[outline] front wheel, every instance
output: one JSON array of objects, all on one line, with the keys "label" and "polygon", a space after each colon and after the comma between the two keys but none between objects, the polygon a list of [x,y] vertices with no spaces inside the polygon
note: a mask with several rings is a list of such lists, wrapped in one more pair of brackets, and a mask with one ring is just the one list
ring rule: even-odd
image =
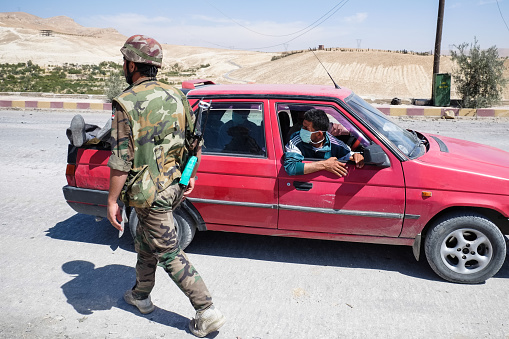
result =
[{"label": "front wheel", "polygon": [[[190,216],[182,208],[178,208],[173,211],[174,224],[176,229],[179,244],[181,249],[183,250],[190,244],[194,237],[196,230],[195,224]],[[130,232],[134,240],[136,237],[136,231],[139,223],[139,219],[134,208],[131,208],[129,219],[129,226]]]},{"label": "front wheel", "polygon": [[449,281],[459,283],[482,283],[497,273],[503,264],[506,256],[506,244],[504,236],[495,224],[481,214],[473,213],[457,213],[443,217],[436,221],[426,236],[425,245],[425,254],[432,269],[441,277]]}]

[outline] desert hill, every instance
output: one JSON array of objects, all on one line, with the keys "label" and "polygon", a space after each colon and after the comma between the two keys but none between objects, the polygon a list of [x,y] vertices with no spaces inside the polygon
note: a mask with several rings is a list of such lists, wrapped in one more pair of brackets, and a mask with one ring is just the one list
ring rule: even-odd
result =
[{"label": "desert hill", "polygon": [[[112,61],[120,63],[122,59],[119,50],[127,38],[112,28],[90,28],[79,25],[70,18],[61,16],[44,19],[27,13],[14,12],[12,13],[0,13],[0,63],[16,63],[31,60],[38,65],[60,65],[65,63],[86,64],[97,64],[103,61]],[[433,56],[422,56],[384,51],[362,50],[350,50],[335,48],[325,51],[316,51],[317,55],[337,83],[353,90],[364,97],[376,98],[429,98],[431,94],[431,77],[433,65]],[[186,68],[209,64],[210,66],[198,70],[198,77],[210,79],[219,83],[291,83],[332,84],[325,71],[313,54],[309,52],[297,53],[271,62],[272,56],[279,56],[281,53],[270,53],[232,50],[163,44],[164,54],[163,68],[176,63]],[[453,66],[449,56],[441,57],[440,73],[451,73]],[[40,30],[53,30],[52,36],[42,36]],[[509,85],[504,93],[505,100],[509,99]],[[509,61],[505,61],[508,68],[505,75],[509,78]],[[454,82],[451,96],[455,97]]]}]

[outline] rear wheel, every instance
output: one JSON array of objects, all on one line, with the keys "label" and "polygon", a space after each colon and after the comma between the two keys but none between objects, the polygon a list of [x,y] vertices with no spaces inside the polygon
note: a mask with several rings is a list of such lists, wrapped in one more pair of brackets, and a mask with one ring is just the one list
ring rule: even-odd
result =
[{"label": "rear wheel", "polygon": [[[174,223],[176,230],[180,247],[183,250],[190,244],[194,237],[196,231],[196,227],[194,222],[192,218],[181,208],[177,208],[174,212],[173,210]],[[134,208],[132,208],[129,218],[129,226],[130,232],[134,240],[136,237],[136,231],[139,223],[139,219]]]},{"label": "rear wheel", "polygon": [[502,266],[506,256],[506,243],[503,235],[494,223],[482,215],[475,213],[456,213],[444,217],[438,220],[427,234],[425,244],[425,251],[427,259],[432,269],[441,277],[448,281],[460,283],[481,283],[496,274]]}]

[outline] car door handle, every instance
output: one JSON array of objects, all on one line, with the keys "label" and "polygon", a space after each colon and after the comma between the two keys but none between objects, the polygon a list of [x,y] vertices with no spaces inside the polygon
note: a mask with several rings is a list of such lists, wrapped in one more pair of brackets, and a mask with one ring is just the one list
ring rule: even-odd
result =
[{"label": "car door handle", "polygon": [[293,184],[296,189],[302,191],[309,191],[313,186],[313,184],[308,182],[306,182],[294,181]]}]

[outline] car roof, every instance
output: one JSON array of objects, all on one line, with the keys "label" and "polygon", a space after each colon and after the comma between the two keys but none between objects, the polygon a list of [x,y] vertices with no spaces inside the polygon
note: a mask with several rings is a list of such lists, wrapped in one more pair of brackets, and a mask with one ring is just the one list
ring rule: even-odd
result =
[{"label": "car roof", "polygon": [[330,97],[344,99],[353,93],[349,88],[336,89],[334,86],[318,85],[292,84],[231,84],[229,85],[209,85],[197,87],[188,92],[188,97],[203,97],[207,96],[234,97],[303,97]]}]

